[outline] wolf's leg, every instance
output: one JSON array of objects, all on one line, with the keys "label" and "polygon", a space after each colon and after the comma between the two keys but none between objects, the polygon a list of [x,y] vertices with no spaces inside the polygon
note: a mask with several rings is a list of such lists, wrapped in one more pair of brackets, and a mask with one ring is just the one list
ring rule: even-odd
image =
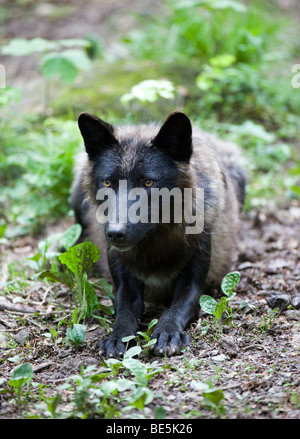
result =
[{"label": "wolf's leg", "polygon": [[121,277],[117,283],[117,289],[115,302],[116,314],[116,320],[111,334],[104,340],[100,342],[99,354],[108,357],[120,357],[125,351],[125,345],[122,341],[122,338],[131,335],[136,335],[139,322],[142,317],[144,309],[143,294],[143,287],[135,278],[128,276],[123,272]]},{"label": "wolf's leg", "polygon": [[184,331],[186,326],[197,317],[199,309],[199,300],[200,296],[203,292],[203,285],[210,266],[210,256],[211,252],[210,235],[208,234],[203,236],[198,248],[178,279],[173,300],[169,309],[164,312],[153,332],[152,337],[158,340],[152,347],[152,352],[157,355],[175,355],[180,353],[183,346],[189,345],[189,337]]}]

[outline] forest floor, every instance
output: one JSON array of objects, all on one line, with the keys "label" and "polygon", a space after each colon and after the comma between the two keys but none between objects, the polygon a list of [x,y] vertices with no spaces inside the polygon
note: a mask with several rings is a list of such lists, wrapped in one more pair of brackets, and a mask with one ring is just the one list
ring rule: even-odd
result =
[{"label": "forest floor", "polygon": [[[241,272],[241,280],[235,290],[237,294],[232,301],[232,322],[219,331],[208,316],[200,311],[199,318],[188,330],[191,341],[190,347],[180,356],[168,358],[158,358],[158,365],[167,366],[164,372],[153,378],[149,385],[156,397],[145,409],[144,416],[153,419],[156,406],[163,406],[166,411],[166,417],[175,419],[223,416],[227,418],[300,418],[300,311],[299,307],[300,275],[299,245],[300,227],[300,205],[296,204],[276,211],[246,215],[241,224],[241,238],[239,244],[239,255],[234,268]],[[51,286],[27,279],[25,289],[14,295],[15,304],[10,299],[0,300],[0,330],[1,376],[7,383],[19,360],[28,361],[33,365],[34,380],[47,387],[46,394],[53,397],[57,392],[57,387],[74,374],[78,374],[81,366],[95,365],[100,367],[101,361],[98,352],[99,340],[106,331],[94,320],[89,321],[86,341],[76,350],[62,342],[66,327],[60,326],[56,344],[46,336],[69,308],[69,294],[63,287]],[[1,253],[9,259],[31,256],[38,244],[32,238],[26,237],[1,249]],[[215,389],[222,389],[225,398],[213,410],[201,403],[201,383],[211,383]],[[10,395],[3,396],[0,405],[0,416],[6,418],[19,418],[25,407],[11,403]],[[201,330],[205,325],[204,319],[211,326],[205,335],[201,335]],[[140,360],[150,365],[154,358],[143,355]],[[32,406],[28,413],[35,414]],[[272,310],[276,306],[281,312]]]},{"label": "forest floor", "polygon": [[[191,344],[181,356],[156,359],[159,366],[165,367],[163,372],[153,377],[148,385],[154,394],[154,399],[144,408],[143,417],[154,419],[157,406],[163,406],[167,419],[217,418],[259,418],[300,419],[300,311],[299,307],[300,275],[299,238],[300,234],[300,204],[294,200],[290,205],[282,205],[257,211],[253,209],[243,215],[236,262],[233,269],[241,272],[241,280],[235,290],[237,294],[232,301],[232,322],[228,325],[218,329],[210,317],[200,312],[198,321],[188,328]],[[34,371],[34,382],[42,384],[44,395],[48,398],[57,394],[59,386],[67,381],[70,376],[79,373],[82,366],[94,365],[101,369],[101,359],[98,354],[99,340],[106,331],[94,320],[87,321],[88,327],[85,343],[76,350],[63,342],[66,328],[63,324],[59,329],[56,343],[46,335],[69,308],[69,294],[66,288],[56,284],[50,285],[32,279],[32,274],[29,270],[14,294],[0,296],[0,387],[6,388],[15,366],[23,362],[30,362]],[[38,20],[29,14],[22,22],[22,31],[20,33],[18,17],[11,18],[6,29],[6,38],[25,37],[64,38],[85,37],[88,32],[97,29],[101,12],[104,21],[115,10],[119,18],[118,25],[125,27],[118,1],[111,1],[107,15],[100,11],[99,2],[92,2],[89,8],[80,9],[75,1],[74,13],[58,20],[53,27],[47,13],[50,3],[41,3]],[[10,263],[22,264],[37,251],[38,239],[29,236],[0,244],[1,265],[8,267]],[[10,393],[3,392],[0,396],[0,418],[16,418],[38,415],[38,409],[29,401],[17,406]],[[203,383],[210,383],[213,388],[222,390],[224,397],[219,403],[210,403],[202,398]],[[11,64],[11,74],[20,77],[21,70],[29,72],[24,64]],[[64,390],[64,405],[70,404],[71,394]],[[150,365],[154,359],[142,354],[141,361]],[[67,225],[63,222],[57,225],[55,231],[62,231]],[[203,328],[208,325],[210,329],[203,335]],[[5,282],[5,269],[1,281]],[[127,417],[134,416],[132,410]]]}]

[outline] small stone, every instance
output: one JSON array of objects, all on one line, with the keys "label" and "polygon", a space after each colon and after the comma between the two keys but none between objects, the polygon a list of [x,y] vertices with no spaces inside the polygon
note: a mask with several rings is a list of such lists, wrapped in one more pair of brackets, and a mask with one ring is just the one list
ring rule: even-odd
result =
[{"label": "small stone", "polygon": [[285,315],[288,320],[292,320],[299,321],[300,319],[300,312],[297,310],[287,310],[285,313]]},{"label": "small stone", "polygon": [[288,294],[278,293],[277,294],[273,294],[267,301],[268,306],[273,309],[278,308],[279,308],[280,311],[285,311],[290,303],[290,297]]},{"label": "small stone", "polygon": [[237,355],[237,342],[233,338],[228,336],[229,337],[222,337],[220,341],[220,344],[223,349],[227,352],[230,357],[236,357]]},{"label": "small stone", "polygon": [[300,308],[300,295],[298,295],[294,296],[291,300],[291,304],[293,308],[298,309]]},{"label": "small stone", "polygon": [[27,340],[29,339],[29,331],[26,329],[22,329],[13,337],[14,339],[18,344],[25,345]]},{"label": "small stone", "polygon": [[190,389],[197,391],[202,391],[207,390],[208,386],[207,384],[199,381],[192,380],[189,384]]},{"label": "small stone", "polygon": [[228,357],[226,355],[222,354],[219,355],[211,357],[212,360],[217,362],[221,362],[226,360]]}]

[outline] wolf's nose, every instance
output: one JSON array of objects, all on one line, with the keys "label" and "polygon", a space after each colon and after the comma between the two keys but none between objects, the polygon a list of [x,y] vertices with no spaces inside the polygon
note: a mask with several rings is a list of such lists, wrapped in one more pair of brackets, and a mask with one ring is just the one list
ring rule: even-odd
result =
[{"label": "wolf's nose", "polygon": [[113,244],[122,244],[125,242],[126,238],[126,229],[124,226],[120,227],[119,225],[112,225],[114,226],[110,226],[106,234],[108,241]]}]

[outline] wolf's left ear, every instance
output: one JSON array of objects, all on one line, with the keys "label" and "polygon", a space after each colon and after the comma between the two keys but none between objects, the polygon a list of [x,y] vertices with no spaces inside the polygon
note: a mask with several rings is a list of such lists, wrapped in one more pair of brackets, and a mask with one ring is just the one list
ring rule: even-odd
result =
[{"label": "wolf's left ear", "polygon": [[192,128],[190,120],[183,112],[176,111],[170,114],[160,129],[157,135],[152,141],[153,145],[169,154],[174,160],[188,162],[192,153]]},{"label": "wolf's left ear", "polygon": [[109,124],[103,121],[95,116],[88,113],[81,113],[78,118],[78,123],[80,131],[84,140],[86,151],[88,155],[91,160],[95,159],[99,154],[103,148],[111,147],[113,145],[117,143],[114,133],[113,127]]}]

